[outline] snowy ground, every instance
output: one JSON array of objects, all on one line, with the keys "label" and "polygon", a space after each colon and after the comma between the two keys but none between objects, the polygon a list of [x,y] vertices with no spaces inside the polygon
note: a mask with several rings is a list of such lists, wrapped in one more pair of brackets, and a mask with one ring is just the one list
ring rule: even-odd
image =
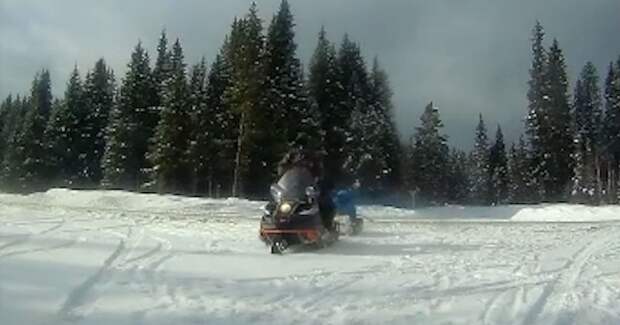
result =
[{"label": "snowy ground", "polygon": [[359,237],[345,237],[333,246],[321,251],[296,251],[283,256],[271,256],[257,237],[259,203],[234,200],[212,200],[112,192],[80,192],[53,190],[46,193],[24,196],[0,194],[0,324],[408,324],[620,324],[620,220],[620,207],[591,208],[566,205],[531,207],[465,208],[451,207],[413,211],[373,207],[362,209],[362,214],[373,218]]}]

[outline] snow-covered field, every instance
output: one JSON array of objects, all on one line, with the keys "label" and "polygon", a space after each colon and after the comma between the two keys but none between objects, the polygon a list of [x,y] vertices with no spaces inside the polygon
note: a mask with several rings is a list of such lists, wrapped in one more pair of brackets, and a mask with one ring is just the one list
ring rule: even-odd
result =
[{"label": "snow-covered field", "polygon": [[359,237],[345,237],[333,246],[320,251],[303,250],[273,257],[257,238],[258,216],[261,203],[238,200],[215,200],[112,192],[52,190],[46,193],[23,196],[0,194],[0,324],[406,324],[620,324],[620,207],[591,208],[571,205],[511,206],[492,208],[450,207],[412,211],[374,207],[363,208],[361,214],[371,218]]}]

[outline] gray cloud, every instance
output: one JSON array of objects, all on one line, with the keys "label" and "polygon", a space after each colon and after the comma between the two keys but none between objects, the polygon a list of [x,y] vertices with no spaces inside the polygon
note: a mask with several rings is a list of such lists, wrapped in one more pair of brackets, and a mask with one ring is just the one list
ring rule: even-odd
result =
[{"label": "gray cloud", "polygon": [[[546,27],[548,43],[555,36],[566,53],[572,83],[583,63],[589,60],[596,64],[602,77],[606,74],[607,63],[620,55],[620,21],[617,16],[620,11],[620,1],[614,0],[533,0],[511,1],[476,0],[465,1],[449,0],[428,1],[420,0],[289,0],[295,14],[299,55],[307,63],[316,43],[316,35],[321,25],[325,25],[331,40],[338,43],[345,32],[360,43],[369,60],[377,54],[390,76],[395,95],[397,123],[404,139],[410,135],[425,104],[432,100],[439,106],[452,145],[470,148],[478,112],[483,113],[492,131],[500,122],[509,140],[515,139],[522,131],[521,119],[525,113],[528,72],[530,57],[530,31],[537,18]],[[209,61],[215,56],[234,16],[244,15],[249,5],[250,0],[184,1],[114,0],[110,1],[80,0],[46,1],[0,0],[0,97],[5,97],[9,93],[27,93],[33,75],[44,66],[50,69],[53,79],[54,95],[61,96],[71,68],[77,63],[83,73],[102,55],[121,78],[133,47],[140,38],[153,55],[160,30],[165,26],[170,38],[181,37],[189,64],[205,55]],[[278,6],[279,0],[259,1],[259,12],[267,23]]]}]

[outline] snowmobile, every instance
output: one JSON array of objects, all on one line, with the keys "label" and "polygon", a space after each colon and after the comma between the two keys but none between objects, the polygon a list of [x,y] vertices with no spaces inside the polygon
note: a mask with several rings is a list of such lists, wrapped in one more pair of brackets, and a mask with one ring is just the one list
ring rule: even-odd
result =
[{"label": "snowmobile", "polygon": [[309,170],[302,167],[294,167],[285,173],[276,184],[272,185],[270,189],[272,200],[264,209],[264,214],[261,219],[260,228],[260,237],[270,248],[272,254],[281,254],[289,247],[293,245],[311,245],[319,248],[327,246],[338,240],[339,226],[335,221],[330,229],[326,228],[320,214],[318,199],[320,193],[316,189],[314,180]]}]

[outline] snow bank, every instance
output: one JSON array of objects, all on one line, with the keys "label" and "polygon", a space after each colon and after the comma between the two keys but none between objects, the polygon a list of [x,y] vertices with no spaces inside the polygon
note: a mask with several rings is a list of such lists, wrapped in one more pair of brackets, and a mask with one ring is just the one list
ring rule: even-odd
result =
[{"label": "snow bank", "polygon": [[[146,212],[154,214],[168,214],[172,217],[177,216],[198,216],[259,218],[264,202],[232,198],[222,199],[197,198],[171,195],[144,194],[121,191],[81,191],[62,189],[52,189],[46,192],[20,196],[0,193],[0,203],[11,203],[3,209],[9,209],[11,205],[30,205],[84,209],[104,209],[126,212]],[[509,205],[492,207],[470,206],[450,206],[418,209],[414,210],[379,206],[363,206],[359,208],[359,214],[372,220],[381,222],[402,221],[490,221],[539,222],[598,222],[620,220],[620,206],[607,206],[595,207],[567,204],[543,204],[539,205]]]},{"label": "snow bank", "polygon": [[374,206],[360,207],[360,214],[375,220],[413,221],[418,220],[447,220],[480,221],[489,220],[523,222],[599,222],[620,220],[620,206],[604,206],[596,207],[568,204],[542,204],[540,205],[510,205],[490,207],[468,206],[451,206],[428,208],[413,210]]},{"label": "snow bank", "polygon": [[174,195],[145,194],[120,191],[72,190],[64,189],[52,189],[45,192],[26,195],[0,194],[0,215],[16,207],[22,208],[27,207],[38,210],[55,209],[62,209],[92,211],[107,211],[115,214],[164,217],[168,219],[183,218],[215,217],[246,218],[259,218],[263,202],[232,198],[216,199],[189,197]]}]

